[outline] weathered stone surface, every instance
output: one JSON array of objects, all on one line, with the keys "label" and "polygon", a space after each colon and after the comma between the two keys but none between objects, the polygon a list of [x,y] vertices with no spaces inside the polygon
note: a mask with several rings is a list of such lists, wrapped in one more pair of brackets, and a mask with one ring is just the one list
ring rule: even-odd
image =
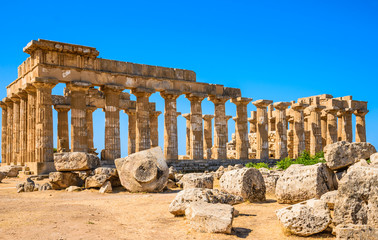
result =
[{"label": "weathered stone surface", "polygon": [[320,199],[327,203],[328,206],[330,210],[333,210],[334,209],[334,205],[336,200],[336,197],[338,192],[336,189],[335,191],[331,191],[326,193],[322,195]]},{"label": "weathered stone surface", "polygon": [[336,226],[340,224],[344,224],[369,225],[378,228],[378,168],[360,166],[362,167],[353,167],[349,169],[347,174],[341,179],[335,203],[334,221]]},{"label": "weathered stone surface", "polygon": [[324,231],[328,227],[332,220],[329,209],[327,205],[324,201],[315,199],[310,199],[310,200],[293,205],[276,211],[276,214],[279,220],[282,225],[285,232],[301,236],[309,236]]},{"label": "weathered stone surface", "polygon": [[4,166],[0,167],[0,172],[1,172],[5,173],[7,177],[16,177],[18,176],[18,172],[22,170],[22,166],[14,165],[6,165],[8,166]]},{"label": "weathered stone surface", "polygon": [[52,190],[52,186],[48,183],[43,183],[45,184],[40,185],[38,189],[38,191],[43,191]]},{"label": "weathered stone surface", "polygon": [[82,191],[82,188],[77,186],[71,186],[67,188],[66,187],[65,191],[70,192],[77,192]]},{"label": "weathered stone surface", "polygon": [[279,203],[288,203],[292,204],[307,200],[313,198],[319,199],[323,194],[329,191],[337,190],[337,181],[334,173],[323,163],[318,163],[318,164],[306,166],[298,164],[291,165],[277,181],[276,190],[275,194]]},{"label": "weathered stone surface", "polygon": [[378,153],[375,153],[370,156],[370,161],[372,165],[378,165]]},{"label": "weathered stone surface", "polygon": [[261,202],[266,200],[265,195],[266,189],[263,177],[261,173],[257,169],[253,168],[243,168],[239,169],[226,172],[223,175],[220,179],[220,188],[225,191],[232,194],[243,197],[245,201],[248,200],[251,202]]},{"label": "weathered stone surface", "polygon": [[23,192],[33,192],[35,188],[35,184],[34,181],[29,178],[27,178],[27,181],[22,183],[18,183],[16,186],[17,191],[18,193]]},{"label": "weathered stone surface", "polygon": [[283,172],[281,171],[275,171],[269,170],[265,168],[261,168],[259,169],[258,169],[261,173],[263,177],[266,189],[266,195],[269,195],[274,196],[275,194],[276,185],[278,180],[283,174]]},{"label": "weathered stone surface", "polygon": [[129,192],[161,192],[167,184],[168,176],[169,172],[168,167],[164,159],[163,153],[160,147],[154,148],[138,152],[130,155],[124,158],[120,158],[115,160],[116,167],[117,169],[122,186],[126,188]]},{"label": "weathered stone surface", "polygon": [[171,189],[171,188],[175,188],[178,186],[176,184],[173,180],[169,179],[168,178],[167,187]]},{"label": "weathered stone surface", "polygon": [[112,193],[112,186],[110,181],[106,181],[101,187],[99,191],[99,193]]},{"label": "weathered stone surface", "polygon": [[217,189],[193,188],[191,189],[187,189],[179,192],[171,203],[169,207],[169,212],[172,214],[177,216],[184,215],[186,209],[190,203],[195,202],[219,203],[232,205],[237,204],[243,202],[243,197],[237,196],[224,192],[220,191]]},{"label": "weathered stone surface", "polygon": [[364,142],[354,143],[350,143],[345,141],[341,141],[333,144],[327,145],[324,149],[324,154],[326,161],[327,166],[331,169],[334,170],[345,168],[353,164],[361,159],[368,159],[372,154],[376,152],[375,147],[369,143]]},{"label": "weathered stone surface", "polygon": [[169,174],[168,179],[173,180],[175,180],[175,175],[177,172],[173,166],[172,165],[169,169]]},{"label": "weathered stone surface", "polygon": [[85,188],[100,188],[108,179],[108,175],[102,174],[95,174],[97,175],[90,176],[86,178],[85,183]]},{"label": "weathered stone surface", "polygon": [[363,240],[378,240],[378,228],[375,228],[371,226],[365,225],[357,225],[348,224],[344,225],[339,225],[335,228],[336,238],[338,240],[350,240],[354,239]]},{"label": "weathered stone surface", "polygon": [[111,182],[112,186],[112,187],[116,187],[121,186],[121,185],[117,170],[116,168],[104,167],[99,167],[94,170],[94,174],[97,175],[106,175],[108,180]]},{"label": "weathered stone surface", "polygon": [[213,175],[209,174],[199,173],[188,173],[190,174],[186,174],[181,178],[179,186],[180,185],[182,185],[184,189],[195,188],[207,188],[212,189],[213,187],[213,182],[214,180]]},{"label": "weathered stone surface", "polygon": [[185,215],[189,222],[192,229],[200,232],[215,233],[226,233],[230,234],[232,229],[233,215],[234,209],[231,205],[225,204],[214,204],[202,202],[192,202],[185,211]]},{"label": "weathered stone surface", "polygon": [[51,185],[54,190],[64,189],[70,186],[77,186],[81,187],[83,185],[83,181],[77,174],[70,172],[51,172],[49,175],[49,180]]},{"label": "weathered stone surface", "polygon": [[54,156],[54,164],[57,171],[79,171],[88,170],[96,168],[100,166],[100,161],[98,157],[94,154],[87,153],[83,152],[65,152],[61,153],[55,153]]},{"label": "weathered stone surface", "polygon": [[0,172],[0,184],[1,182],[6,176],[7,175],[3,172]]}]

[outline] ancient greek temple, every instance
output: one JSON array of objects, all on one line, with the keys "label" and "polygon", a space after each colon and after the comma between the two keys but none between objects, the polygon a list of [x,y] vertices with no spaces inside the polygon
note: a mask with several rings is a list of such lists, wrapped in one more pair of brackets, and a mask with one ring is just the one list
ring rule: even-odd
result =
[{"label": "ancient greek temple", "polygon": [[[36,173],[53,171],[54,137],[53,128],[57,126],[57,152],[82,152],[95,153],[93,141],[93,124],[92,113],[99,108],[105,112],[105,149],[101,150],[101,159],[104,164],[112,164],[116,158],[121,157],[120,128],[120,114],[121,110],[128,115],[128,154],[158,146],[158,116],[162,113],[156,110],[155,103],[148,101],[151,94],[158,92],[165,101],[164,116],[164,154],[167,161],[211,159],[245,159],[252,158],[263,159],[272,158],[279,159],[289,156],[296,158],[300,152],[307,149],[313,154],[321,150],[326,145],[340,140],[353,141],[352,113],[356,116],[355,141],[366,141],[365,116],[367,112],[367,102],[352,100],[352,96],[335,98],[330,95],[322,95],[299,99],[295,102],[273,102],[269,100],[258,100],[252,103],[258,108],[248,116],[247,106],[252,102],[252,98],[242,97],[240,89],[225,87],[221,85],[196,82],[196,75],[194,71],[131,63],[98,58],[99,53],[95,48],[39,39],[31,42],[24,48],[24,52],[30,55],[18,68],[18,78],[7,86],[7,97],[0,102],[2,109],[2,127],[1,148],[2,165],[17,164],[27,166]],[[181,115],[186,118],[186,156],[178,156],[177,118]],[[225,103],[229,100],[236,105],[235,130],[231,142],[228,143],[228,120],[233,116],[226,116]],[[191,103],[190,113],[180,114],[177,110],[176,100],[180,95],[184,95]],[[213,115],[202,115],[201,103],[205,98],[213,103],[215,111]],[[67,84],[62,96],[52,95],[52,89],[59,83]],[[57,125],[53,126],[53,109],[58,112]],[[130,94],[125,91],[127,88],[136,97],[136,101],[130,100]],[[71,124],[69,127],[68,114],[71,110]]]}]

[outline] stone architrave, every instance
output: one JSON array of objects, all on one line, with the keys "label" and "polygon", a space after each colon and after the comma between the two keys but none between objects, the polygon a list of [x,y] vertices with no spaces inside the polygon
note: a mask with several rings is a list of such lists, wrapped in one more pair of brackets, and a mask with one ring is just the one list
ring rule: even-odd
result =
[{"label": "stone architrave", "polygon": [[58,152],[67,152],[69,149],[69,136],[68,115],[68,111],[70,110],[70,106],[68,105],[55,105],[54,108],[58,113],[57,135],[57,148]]},{"label": "stone architrave", "polygon": [[128,114],[128,155],[135,153],[136,129],[136,111],[131,109],[129,109],[124,111],[126,112],[124,113]]},{"label": "stone architrave", "polygon": [[267,117],[267,106],[269,106],[274,101],[268,100],[258,100],[252,103],[257,107],[257,129],[256,140],[257,144],[256,151],[256,158],[259,159],[269,159],[269,152],[268,131],[268,121],[269,121]]},{"label": "stone architrave", "polygon": [[17,95],[13,94],[11,98],[13,102],[13,137],[12,142],[13,140],[12,148],[13,154],[12,152],[12,157],[11,162],[15,165],[21,164],[20,157],[20,99]]},{"label": "stone architrave", "polygon": [[102,160],[109,161],[113,161],[113,160],[121,157],[120,129],[119,113],[119,109],[120,95],[124,88],[124,87],[119,85],[113,84],[108,84],[101,87],[101,91],[105,92],[105,106],[104,110],[105,114],[105,144],[104,155]]},{"label": "stone architrave", "polygon": [[27,162],[35,162],[35,155],[36,137],[35,139],[36,133],[36,88],[31,84],[27,84],[27,86],[25,89],[28,95],[27,120]]},{"label": "stone architrave", "polygon": [[86,95],[92,83],[87,82],[83,82],[75,81],[67,84],[67,88],[70,90],[71,102],[71,152],[88,152],[87,128],[86,117]]},{"label": "stone architrave", "polygon": [[28,99],[26,91],[21,91],[17,94],[20,98],[20,131],[19,135],[20,139],[20,161],[21,165],[24,165],[27,161],[27,104],[28,106],[27,99]]},{"label": "stone architrave", "polygon": [[314,155],[318,152],[322,151],[322,143],[321,122],[321,112],[324,107],[323,107],[319,105],[312,105],[306,108],[310,111],[310,116],[308,124],[310,135],[310,155]]},{"label": "stone architrave", "polygon": [[158,145],[159,140],[158,127],[158,116],[163,112],[159,111],[152,111],[154,112],[150,112],[150,125],[151,143],[151,148],[159,146]]},{"label": "stone architrave", "polygon": [[190,135],[191,131],[190,130],[190,113],[186,113],[188,114],[182,114],[182,115],[186,120],[186,155],[189,156],[190,156],[190,138],[191,140]]},{"label": "stone architrave", "polygon": [[53,87],[57,84],[56,80],[36,78],[33,83],[36,89],[36,131],[35,137],[36,143],[35,162],[53,162],[53,130],[52,97],[51,93]]},{"label": "stone architrave", "polygon": [[300,154],[302,152],[305,150],[305,142],[304,121],[304,115],[303,111],[305,107],[301,104],[300,103],[296,103],[291,106],[292,111],[293,109],[294,121],[293,128],[294,132],[293,143],[293,158],[297,158]]},{"label": "stone architrave", "polygon": [[249,133],[256,133],[257,131],[257,112],[255,111],[251,111],[251,116],[248,120],[250,124],[250,129]]},{"label": "stone architrave", "polygon": [[326,145],[327,139],[327,113],[323,110],[321,113],[321,129],[322,143],[322,147],[323,149]]},{"label": "stone architrave", "polygon": [[[181,92],[168,91],[164,91],[159,94],[164,98],[165,102],[164,117],[164,156],[166,160],[178,160],[178,143],[177,120],[177,98],[180,96]],[[188,130],[187,128],[186,145],[186,154],[190,156],[188,144],[190,142],[188,139]],[[188,129],[188,119],[186,122],[186,126]]]},{"label": "stone architrave", "polygon": [[6,146],[7,164],[11,164],[12,163],[13,153],[13,111],[13,102],[9,99],[11,98],[5,98],[5,101],[4,101],[7,106],[7,146]]},{"label": "stone architrave", "polygon": [[276,132],[275,151],[275,158],[278,159],[282,159],[288,156],[287,140],[287,136],[286,109],[292,104],[289,102],[278,102],[273,104],[273,105],[276,110],[275,128]]},{"label": "stone architrave", "polygon": [[98,107],[91,106],[87,106],[86,111],[87,132],[88,148],[88,152],[91,153],[95,153],[96,149],[94,148],[93,135],[93,113],[97,108]]},{"label": "stone architrave", "polygon": [[204,150],[203,148],[204,154],[204,159],[211,159],[212,153],[212,119],[215,117],[212,115],[203,115],[204,125]]},{"label": "stone architrave", "polygon": [[248,117],[247,106],[252,100],[253,99],[249,98],[237,97],[239,98],[234,98],[230,101],[236,105],[235,135],[236,145],[236,159],[248,159],[249,140],[248,137]]},{"label": "stone architrave", "polygon": [[337,124],[338,129],[337,132],[337,141],[342,141],[343,124],[343,120],[342,119],[344,112],[344,111],[340,109],[337,113],[337,119],[338,117]]},{"label": "stone architrave", "polygon": [[137,100],[136,101],[136,135],[135,152],[146,150],[151,148],[150,128],[149,105],[149,98],[156,90],[145,88],[136,88],[131,90],[131,93],[136,96]]},{"label": "stone architrave", "polygon": [[1,139],[2,143],[1,144],[1,155],[2,163],[3,163],[7,164],[9,160],[7,158],[6,148],[7,144],[7,123],[8,125],[7,118],[7,105],[2,101],[0,102],[0,106],[2,109],[2,118]]},{"label": "stone architrave", "polygon": [[[211,158],[216,159],[227,159],[227,144],[228,140],[227,123],[225,109],[225,103],[230,99],[227,97],[211,96],[207,99],[214,103],[214,141],[213,146],[211,152]],[[207,135],[205,132],[205,137]]]},{"label": "stone architrave", "polygon": [[191,125],[190,129],[191,133],[190,135],[191,139],[190,144],[191,149],[190,154],[190,158],[194,160],[203,159],[203,137],[202,110],[201,103],[202,101],[206,96],[202,94],[195,94],[191,93],[193,94],[187,94],[186,97],[191,103],[191,110],[190,121]]},{"label": "stone architrave", "polygon": [[366,136],[366,129],[365,118],[366,114],[370,111],[366,110],[355,110],[354,113],[356,117],[356,126],[355,130],[356,138],[356,142],[365,142],[367,141]]},{"label": "stone architrave", "polygon": [[326,108],[325,111],[327,114],[327,138],[326,145],[332,144],[337,142],[338,141],[337,137],[338,139],[337,117],[337,113],[339,109],[340,108],[334,107],[328,107],[330,108]]},{"label": "stone architrave", "polygon": [[353,142],[353,134],[352,121],[352,117],[353,109],[351,108],[346,108],[343,114],[342,119],[343,124],[342,127],[342,140],[345,141],[349,142]]}]

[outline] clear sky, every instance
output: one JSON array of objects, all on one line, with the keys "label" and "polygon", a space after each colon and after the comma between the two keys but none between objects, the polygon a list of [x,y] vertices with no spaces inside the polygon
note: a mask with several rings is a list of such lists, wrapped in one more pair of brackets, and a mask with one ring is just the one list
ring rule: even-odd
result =
[{"label": "clear sky", "polygon": [[[374,0],[355,1],[343,0],[327,1],[323,0],[311,1],[162,1],[87,1],[70,1],[3,1],[0,10],[0,99],[6,96],[6,86],[17,78],[17,67],[29,56],[21,50],[31,40],[40,38],[96,47],[100,52],[100,57],[109,59],[194,70],[197,75],[197,81],[220,84],[230,87],[241,88],[243,96],[258,99],[268,99],[276,101],[290,101],[298,98],[326,93],[335,97],[353,95],[354,99],[367,101],[370,112],[366,117],[368,141],[378,147],[378,61],[378,1]],[[99,109],[94,113],[95,131],[95,146],[100,150],[104,147],[104,113]],[[121,134],[122,156],[127,156],[127,115],[121,112]],[[185,119],[178,116],[179,132],[179,154],[185,154]],[[181,96],[178,100],[178,111],[186,114],[190,111],[188,100]],[[157,102],[157,110],[164,111],[164,103],[159,94],[153,94],[150,99]],[[204,114],[212,114],[214,110],[213,104],[205,100],[202,105]],[[163,114],[159,118],[159,144],[163,146]],[[228,115],[235,115],[235,106],[228,102],[226,106]],[[54,94],[61,94],[64,85],[60,84],[52,90]],[[234,122],[230,120],[229,132],[234,132]],[[54,133],[56,137],[56,112],[54,111]],[[250,103],[248,110],[255,110],[254,106]]]}]

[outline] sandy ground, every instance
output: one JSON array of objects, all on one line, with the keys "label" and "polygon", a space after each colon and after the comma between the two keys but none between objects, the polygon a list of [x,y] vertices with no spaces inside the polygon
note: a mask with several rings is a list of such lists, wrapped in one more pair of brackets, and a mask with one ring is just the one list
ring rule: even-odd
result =
[{"label": "sandy ground", "polygon": [[[15,184],[24,180],[17,179],[4,179],[0,186],[0,239],[139,239],[262,239],[333,239],[332,234],[319,234],[306,238],[284,235],[274,212],[288,205],[278,204],[273,198],[269,198],[266,203],[259,204],[247,203],[236,205],[235,208],[240,212],[240,216],[236,217],[233,222],[234,234],[230,235],[201,233],[191,230],[184,217],[175,217],[168,212],[168,206],[179,190],[156,194],[133,194],[120,190],[110,194],[99,194],[97,190],[87,190],[80,192],[50,191],[16,194]],[[41,183],[46,181],[35,181]]]}]

